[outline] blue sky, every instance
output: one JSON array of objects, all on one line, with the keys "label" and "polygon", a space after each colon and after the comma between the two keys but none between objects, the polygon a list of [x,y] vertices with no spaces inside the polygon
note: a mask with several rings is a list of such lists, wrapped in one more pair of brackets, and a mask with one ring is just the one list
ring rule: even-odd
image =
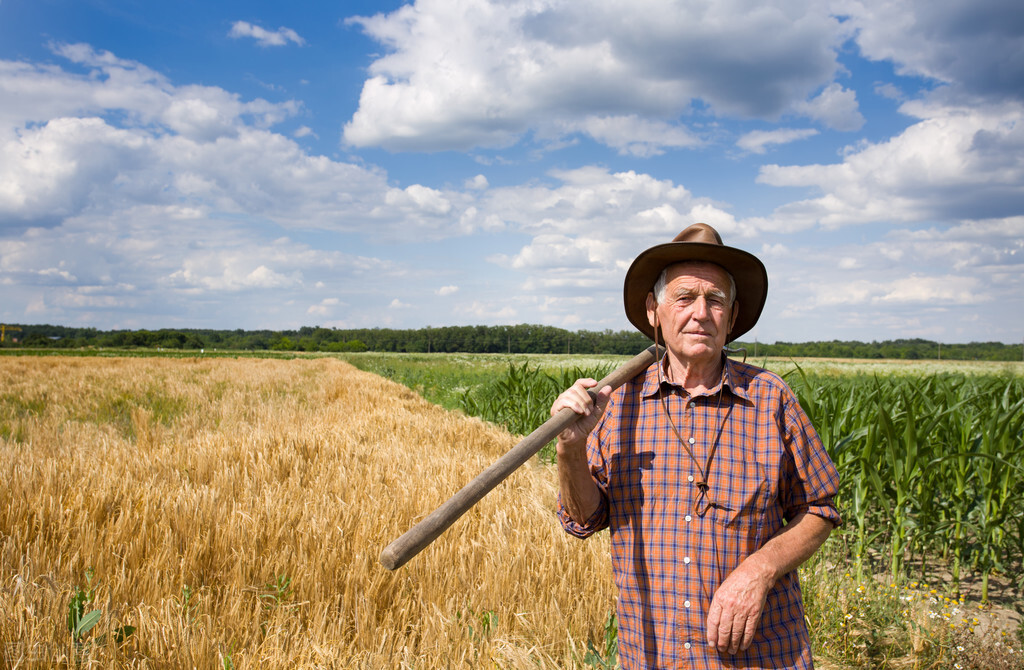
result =
[{"label": "blue sky", "polygon": [[622,278],[633,256],[699,220],[714,225],[728,244],[756,253],[768,267],[770,286],[765,312],[747,338],[765,341],[928,339],[944,342],[1023,341],[1024,315],[1024,14],[1015,0],[706,1],[430,0],[415,2],[151,2],[120,0],[0,0],[0,321],[114,328],[294,328],[305,325],[346,328],[541,323],[576,330],[628,329],[621,305]]}]

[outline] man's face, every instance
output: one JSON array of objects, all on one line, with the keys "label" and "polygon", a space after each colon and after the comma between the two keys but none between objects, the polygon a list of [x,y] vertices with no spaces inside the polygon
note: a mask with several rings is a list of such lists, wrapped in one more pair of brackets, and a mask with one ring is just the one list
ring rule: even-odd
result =
[{"label": "man's face", "polygon": [[685,262],[670,266],[667,271],[664,300],[656,305],[654,293],[648,294],[647,309],[650,324],[656,328],[660,325],[667,348],[680,359],[691,361],[713,361],[719,356],[735,320],[738,302],[730,302],[730,282],[727,272],[718,265],[705,262]]}]

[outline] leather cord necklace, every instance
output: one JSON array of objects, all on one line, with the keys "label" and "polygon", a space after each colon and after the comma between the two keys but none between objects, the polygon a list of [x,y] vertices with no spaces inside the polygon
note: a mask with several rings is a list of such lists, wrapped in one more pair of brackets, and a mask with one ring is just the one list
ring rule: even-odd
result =
[{"label": "leather cord necklace", "polygon": [[[700,463],[681,434],[673,419],[665,397],[664,386],[663,363],[659,361],[658,366],[659,399],[670,427],[679,442],[691,460],[700,477],[695,483],[700,492],[694,503],[693,512],[702,518],[711,507],[722,507],[711,500],[709,493],[709,486],[707,482],[713,460],[720,440],[714,439],[704,465]],[[719,391],[716,409],[716,416],[720,413],[724,387]],[[659,328],[655,326],[655,344],[657,345]],[[723,426],[719,426],[719,434],[724,426],[724,419]],[[701,510],[701,502],[705,503]]]}]

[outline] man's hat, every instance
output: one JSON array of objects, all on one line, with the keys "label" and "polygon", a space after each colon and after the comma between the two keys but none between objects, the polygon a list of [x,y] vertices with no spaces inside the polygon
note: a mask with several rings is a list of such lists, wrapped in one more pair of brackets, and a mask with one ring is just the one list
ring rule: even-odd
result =
[{"label": "man's hat", "polygon": [[718,232],[706,223],[695,223],[685,229],[670,242],[653,246],[637,256],[626,273],[623,292],[626,316],[635,327],[653,340],[656,333],[648,321],[646,299],[664,268],[675,263],[690,261],[701,261],[715,263],[731,274],[735,282],[739,311],[727,341],[733,341],[751,329],[758,320],[767,296],[767,272],[760,260],[748,252],[724,245]]}]

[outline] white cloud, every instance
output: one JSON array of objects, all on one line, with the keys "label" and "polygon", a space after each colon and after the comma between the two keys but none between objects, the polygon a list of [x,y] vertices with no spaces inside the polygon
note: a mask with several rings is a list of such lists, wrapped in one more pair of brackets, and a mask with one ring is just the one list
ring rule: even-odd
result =
[{"label": "white cloud", "polygon": [[862,54],[869,59],[892,61],[900,74],[923,76],[951,85],[968,94],[1000,99],[1024,100],[1024,52],[1021,48],[1020,4],[1015,0],[948,0],[940,2],[913,0],[867,2],[860,0],[836,0],[835,9],[847,16],[856,33],[856,41]]},{"label": "white cloud", "polygon": [[472,207],[472,195],[434,189],[415,184],[399,189],[390,187],[381,171],[308,154],[296,143],[268,127],[298,111],[298,103],[271,104],[261,100],[241,101],[238,96],[213,87],[175,86],[143,66],[81,44],[56,47],[56,52],[89,69],[86,75],[71,74],[53,66],[42,68],[0,61],[0,92],[26,92],[15,98],[19,103],[0,109],[0,160],[0,215],[28,223],[51,225],[62,218],[88,212],[111,212],[140,205],[178,206],[202,213],[248,214],[289,226],[354,231],[370,230],[381,239],[406,236],[417,226],[422,237],[436,238],[497,225],[490,216],[464,217],[463,213]]},{"label": "white cloud", "polygon": [[642,119],[635,115],[603,117],[590,116],[578,124],[578,128],[599,142],[615,149],[621,154],[645,157],[663,154],[666,148],[685,148],[699,146],[703,142],[684,128],[663,122]]},{"label": "white cloud", "polygon": [[953,306],[971,305],[992,300],[992,297],[980,291],[981,283],[977,277],[950,275],[926,276],[911,274],[886,281],[863,279],[851,281],[839,281],[835,278],[825,279],[810,287],[810,297],[797,307],[802,312],[811,312],[823,307],[850,306],[863,306],[885,304],[934,308],[947,308]]},{"label": "white cloud", "polygon": [[336,298],[325,298],[318,304],[312,305],[308,308],[306,313],[313,316],[326,317],[332,315],[335,308],[339,305],[340,301]]},{"label": "white cloud", "polygon": [[859,110],[855,92],[844,88],[835,82],[827,86],[817,97],[806,101],[798,101],[793,104],[793,110],[813,120],[819,121],[832,128],[843,131],[852,131],[859,130],[864,124],[865,120]]},{"label": "white cloud", "polygon": [[891,82],[877,83],[875,87],[875,92],[882,97],[898,101],[903,101],[906,97],[902,90]]},{"label": "white cloud", "polygon": [[752,153],[761,154],[766,153],[766,147],[770,145],[784,144],[812,137],[819,133],[814,129],[802,129],[780,128],[775,130],[763,131],[752,131],[742,136],[736,143],[738,147]]},{"label": "white cloud", "polygon": [[518,312],[513,306],[505,304],[495,304],[479,301],[475,301],[469,304],[458,307],[459,313],[468,317],[477,322],[498,323],[516,323],[518,320]]},{"label": "white cloud", "polygon": [[467,179],[464,186],[468,190],[485,190],[489,185],[487,178],[483,175],[479,174],[468,180]]},{"label": "white cloud", "polygon": [[448,285],[440,288],[436,291],[437,295],[444,297],[448,296],[453,295],[459,291],[459,287],[454,285]]},{"label": "white cloud", "polygon": [[293,30],[285,27],[280,27],[275,31],[269,31],[263,28],[244,21],[235,21],[228,35],[233,38],[251,37],[257,40],[257,44],[262,47],[279,46],[285,46],[290,42],[300,46],[305,45],[305,40]]},{"label": "white cloud", "polygon": [[797,230],[818,225],[829,228],[859,223],[886,221],[896,222],[949,221],[971,218],[998,218],[1017,214],[1024,199],[1024,107],[1016,105],[983,108],[944,106],[935,102],[916,101],[904,104],[902,110],[921,119],[897,136],[877,144],[867,144],[846,155],[842,163],[827,165],[782,166],[768,165],[762,168],[757,182],[778,186],[816,187],[823,193],[820,197],[791,203],[776,210],[771,221],[758,223],[760,227],[783,230]]},{"label": "white cloud", "polygon": [[499,2],[492,0],[418,0],[391,13],[350,19],[389,50],[372,64],[354,117],[345,125],[345,141],[352,146],[380,146],[393,150],[433,150],[509,146],[531,129],[542,139],[558,138],[568,132],[584,132],[626,154],[653,155],[669,147],[691,147],[699,142],[676,122],[698,103],[718,115],[770,119],[795,110],[824,87],[826,92],[803,107],[816,120],[846,128],[857,122],[856,101],[850,92],[829,87],[839,69],[836,55],[849,30],[819,2],[796,0],[768,6],[754,0],[684,5],[666,0],[647,0],[638,4],[604,0],[582,4],[564,0]]}]

